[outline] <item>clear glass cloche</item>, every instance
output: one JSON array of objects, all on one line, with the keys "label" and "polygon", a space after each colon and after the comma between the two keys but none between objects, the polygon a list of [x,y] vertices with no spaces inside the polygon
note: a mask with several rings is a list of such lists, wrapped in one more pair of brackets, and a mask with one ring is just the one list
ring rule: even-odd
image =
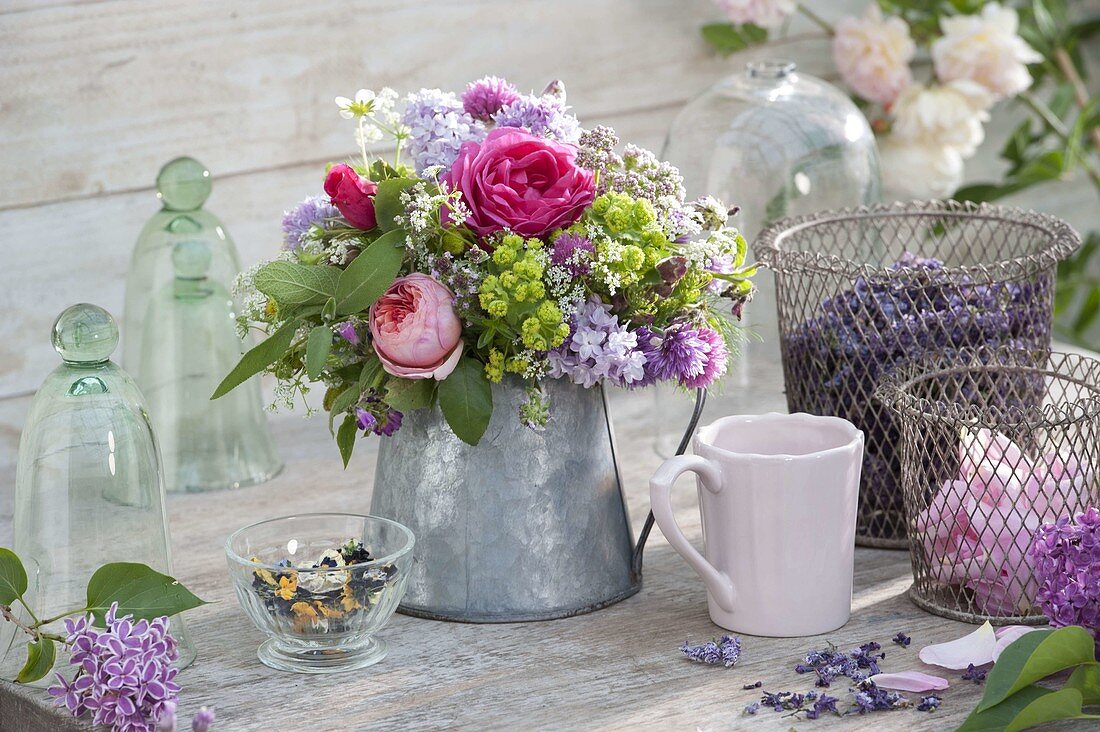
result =
[{"label": "clear glass cloche", "polygon": [[[98,567],[111,562],[142,562],[163,573],[172,575],[164,490],[157,446],[142,394],[132,379],[109,359],[118,344],[118,328],[109,313],[95,305],[77,304],[63,311],[53,327],[52,341],[63,362],[50,373],[34,397],[20,441],[14,509],[14,549],[26,567],[29,575],[28,602],[39,617],[51,617],[85,605],[87,582]],[[171,618],[171,631],[180,643],[180,664],[190,664],[195,654],[179,615]],[[20,654],[6,653],[5,665]],[[46,627],[63,632],[60,622]]]},{"label": "clear glass cloche", "polygon": [[157,193],[164,207],[147,222],[135,246],[127,279],[124,324],[124,363],[145,395],[162,450],[167,492],[194,492],[246,486],[266,481],[281,471],[282,463],[274,446],[263,406],[259,377],[255,377],[217,401],[209,398],[249,346],[236,333],[237,306],[229,290],[240,269],[236,247],[218,218],[203,207],[212,189],[208,170],[197,161],[186,157],[167,162],[157,177]]}]

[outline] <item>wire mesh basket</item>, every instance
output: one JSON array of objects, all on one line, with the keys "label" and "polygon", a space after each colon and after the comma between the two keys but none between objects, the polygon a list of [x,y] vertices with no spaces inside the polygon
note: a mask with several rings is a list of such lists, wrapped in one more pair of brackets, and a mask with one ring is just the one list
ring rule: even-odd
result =
[{"label": "wire mesh basket", "polygon": [[1001,349],[979,349],[902,366],[882,380],[876,395],[900,423],[901,476],[915,581],[909,595],[923,609],[957,620],[973,622],[1047,622],[1035,605],[1037,585],[1028,553],[1037,528],[1097,504],[1100,457],[1100,360],[1070,354]]},{"label": "wire mesh basket", "polygon": [[871,397],[881,377],[898,365],[930,355],[992,345],[1009,345],[1026,349],[1049,349],[1056,263],[1074,251],[1081,241],[1069,225],[1051,216],[996,206],[943,201],[888,204],[815,214],[778,222],[763,231],[754,248],[758,259],[774,271],[785,382],[789,410],[844,417],[866,432],[866,441],[857,529],[857,544],[905,549],[905,520],[897,446],[899,429],[890,413]]}]

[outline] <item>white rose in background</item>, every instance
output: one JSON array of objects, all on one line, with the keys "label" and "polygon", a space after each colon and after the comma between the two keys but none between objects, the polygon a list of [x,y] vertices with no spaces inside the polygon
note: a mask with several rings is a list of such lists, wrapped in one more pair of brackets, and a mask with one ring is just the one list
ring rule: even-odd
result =
[{"label": "white rose in background", "polygon": [[981,84],[998,99],[1014,96],[1028,89],[1033,80],[1025,65],[1043,60],[1042,56],[1029,46],[1018,34],[1018,16],[1015,10],[994,2],[984,6],[980,15],[964,15],[942,18],[941,23],[942,37],[932,43],[931,52],[936,75],[943,82],[965,79]]},{"label": "white rose in background", "polygon": [[774,29],[779,27],[797,8],[797,0],[715,0],[716,4],[733,24],[741,25],[750,23],[761,27]]},{"label": "white rose in background", "polygon": [[913,80],[909,64],[915,52],[915,46],[906,23],[901,18],[893,17],[884,19],[877,4],[872,3],[862,18],[845,17],[836,24],[833,45],[834,59],[842,79],[859,96],[869,101],[890,105]]},{"label": "white rose in background", "polygon": [[879,140],[880,163],[885,200],[896,199],[900,200],[938,198],[948,198],[961,185],[964,165],[962,157],[956,149],[947,145],[920,139],[903,139],[891,134]]},{"label": "white rose in background", "polygon": [[898,139],[953,147],[964,159],[972,156],[984,138],[983,123],[989,120],[988,110],[993,101],[991,94],[981,85],[965,80],[957,80],[946,84],[930,86],[915,84],[906,89],[898,98],[893,108],[895,118],[891,134]]}]

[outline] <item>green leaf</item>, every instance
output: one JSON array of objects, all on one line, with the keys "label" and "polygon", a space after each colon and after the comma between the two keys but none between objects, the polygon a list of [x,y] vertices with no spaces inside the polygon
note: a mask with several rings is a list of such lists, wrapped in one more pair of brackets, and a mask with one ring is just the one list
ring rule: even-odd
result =
[{"label": "green leaf", "polygon": [[344,469],[347,468],[353,452],[358,430],[355,416],[351,414],[347,414],[337,433],[336,440],[343,462]]},{"label": "green leaf", "polygon": [[1064,688],[1037,698],[1022,709],[1005,728],[1005,732],[1017,732],[1037,726],[1051,721],[1076,718],[1082,717],[1082,697],[1080,692],[1074,689]]},{"label": "green leaf", "polygon": [[454,433],[465,442],[471,445],[477,445],[484,433],[491,417],[493,408],[491,387],[480,362],[465,356],[458,363],[455,369],[438,387],[439,401],[444,417]]},{"label": "green leaf", "polygon": [[136,620],[144,619],[151,620],[161,616],[171,616],[199,606],[206,603],[173,578],[158,572],[145,564],[137,563],[111,563],[101,567],[91,576],[87,588],[87,610],[93,613],[97,624],[102,626],[105,613],[113,603],[118,602],[118,615],[132,614]]},{"label": "green leaf", "polygon": [[333,425],[337,416],[344,413],[354,404],[358,401],[361,395],[361,390],[357,385],[352,384],[338,394],[333,400],[329,409],[329,427],[330,433],[333,432]]},{"label": "green leaf", "polygon": [[987,678],[985,692],[978,706],[979,711],[988,710],[1022,689],[1059,671],[1094,661],[1094,639],[1083,627],[1069,626],[1057,629],[1036,631],[1021,636],[1003,651]]},{"label": "green leaf", "polygon": [[257,289],[282,305],[307,305],[323,303],[335,294],[341,271],[338,267],[326,265],[309,265],[283,261],[275,261],[265,265],[256,273],[254,282]]},{"label": "green leaf", "polygon": [[1100,705],[1100,662],[1088,664],[1084,664],[1075,669],[1066,683],[1065,688],[1072,688],[1078,690],[1082,695],[1084,705]]},{"label": "green leaf", "polygon": [[384,231],[391,231],[398,227],[394,217],[404,214],[404,208],[400,200],[400,194],[417,182],[407,178],[394,178],[379,182],[374,201],[375,210],[378,227]]},{"label": "green leaf", "polygon": [[56,659],[56,646],[51,638],[40,638],[27,644],[27,661],[16,677],[15,682],[23,684],[30,683],[45,677],[53,667]]},{"label": "green leaf", "polygon": [[750,24],[735,26],[729,23],[718,22],[704,25],[701,29],[702,36],[713,48],[724,55],[728,55],[742,50],[767,40],[768,34],[766,29]]},{"label": "green leaf", "polygon": [[365,362],[359,377],[359,387],[361,391],[366,391],[371,388],[375,388],[380,385],[381,377],[385,374],[381,361],[377,356],[372,354]]},{"label": "green leaf", "polygon": [[310,331],[307,342],[305,363],[306,367],[306,372],[310,379],[315,381],[320,378],[322,372],[332,348],[333,333],[331,328],[325,325],[315,327]]},{"label": "green leaf", "polygon": [[1088,329],[1100,314],[1100,289],[1094,288],[1088,292],[1084,301],[1078,311],[1072,327],[1075,332],[1081,333]]},{"label": "green leaf", "polygon": [[433,379],[425,379],[415,380],[396,378],[390,380],[387,385],[385,401],[395,409],[401,412],[407,412],[429,406],[432,402],[435,386],[438,382]]},{"label": "green leaf", "polygon": [[1026,163],[1019,169],[1014,177],[1014,184],[1021,187],[1060,178],[1065,171],[1065,157],[1062,151],[1054,150],[1043,154]]},{"label": "green leaf", "polygon": [[259,373],[282,357],[290,346],[297,331],[298,323],[295,319],[287,322],[268,338],[244,354],[238,363],[219,385],[210,399],[218,399],[254,375]]},{"label": "green leaf", "polygon": [[28,586],[28,578],[24,567],[18,556],[9,549],[0,547],[0,604],[10,605],[25,594]]},{"label": "green leaf", "polygon": [[341,275],[336,288],[337,313],[344,315],[356,313],[366,310],[390,286],[400,270],[405,251],[402,245],[407,235],[403,230],[393,230],[379,237],[357,256]]}]

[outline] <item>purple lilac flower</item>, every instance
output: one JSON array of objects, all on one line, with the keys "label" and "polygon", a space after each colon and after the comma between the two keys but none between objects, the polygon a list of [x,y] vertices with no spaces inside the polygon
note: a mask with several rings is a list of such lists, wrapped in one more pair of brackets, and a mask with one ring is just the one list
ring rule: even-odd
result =
[{"label": "purple lilac flower", "polygon": [[805,656],[804,663],[797,664],[794,669],[798,674],[813,673],[818,677],[814,685],[827,688],[837,677],[847,677],[858,683],[880,671],[877,661],[885,657],[885,653],[875,654],[881,648],[878,643],[870,642],[864,644],[848,653],[844,653],[832,648],[812,651]]},{"label": "purple lilac flower", "polygon": [[647,359],[647,376],[651,381],[676,379],[683,386],[693,388],[709,386],[725,372],[728,361],[728,351],[720,334],[709,328],[693,328],[687,325],[678,325],[667,328],[661,336],[647,328],[638,338]]},{"label": "purple lilac flower", "polygon": [[686,657],[696,662],[714,665],[722,664],[727,668],[734,666],[740,658],[741,652],[741,640],[735,636],[723,635],[719,639],[708,641],[702,644],[693,645],[686,642],[679,648]]},{"label": "purple lilac flower", "polygon": [[409,129],[409,137],[405,143],[418,173],[430,166],[440,165],[449,168],[454,161],[462,144],[469,141],[481,140],[485,135],[485,127],[465,111],[462,104],[454,94],[436,89],[422,89],[421,92],[408,95],[402,121]]},{"label": "purple lilac flower", "polygon": [[192,732],[209,732],[213,724],[216,720],[214,710],[206,707],[202,707],[193,718],[191,724]]},{"label": "purple lilac flower", "polygon": [[56,676],[58,683],[47,690],[58,705],[66,707],[76,718],[90,711],[93,724],[105,726],[117,731],[152,732],[165,712],[173,714],[180,686],[174,681],[178,670],[171,665],[178,657],[178,644],[168,631],[168,617],[135,621],[132,616],[117,617],[118,606],[115,602],[105,615],[105,630],[94,629],[91,616],[65,620],[66,642],[71,647],[70,664],[79,669],[70,682],[60,672]]},{"label": "purple lilac flower", "polygon": [[894,643],[900,646],[904,647],[908,647],[911,642],[911,637],[902,632],[898,632],[892,639]]},{"label": "purple lilac flower", "polygon": [[884,690],[869,680],[865,680],[858,685],[857,689],[853,691],[856,710],[859,714],[876,711],[888,711],[903,708],[910,705],[909,700],[897,692]]},{"label": "purple lilac flower", "polygon": [[813,720],[818,719],[822,713],[829,712],[839,715],[840,714],[836,707],[838,700],[837,698],[824,694],[822,694],[814,699],[812,708],[805,711],[806,718]]},{"label": "purple lilac flower", "polygon": [[755,715],[760,707],[760,702],[754,702],[745,706],[743,713],[749,715]]},{"label": "purple lilac flower", "polygon": [[348,343],[354,346],[359,344],[361,340],[359,336],[354,323],[350,321],[346,321],[337,326],[336,331],[339,336]]},{"label": "purple lilac flower", "polygon": [[519,99],[520,95],[514,86],[505,80],[495,76],[486,76],[476,81],[469,83],[461,98],[464,110],[473,118],[486,123],[503,107]]},{"label": "purple lilac flower", "polygon": [[562,233],[554,240],[550,258],[551,264],[565,269],[572,277],[577,278],[589,274],[593,257],[594,245],[588,238],[579,235],[568,233]]},{"label": "purple lilac flower", "polygon": [[1050,619],[1050,624],[1055,627],[1078,625],[1085,627],[1097,641],[1097,649],[1100,653],[1100,509],[1090,507],[1076,515],[1073,521],[1064,516],[1052,524],[1044,524],[1037,530],[1029,551],[1029,557],[1034,563],[1034,574],[1039,586],[1036,596],[1036,602]]},{"label": "purple lilac flower", "polygon": [[916,708],[918,711],[929,712],[935,711],[941,704],[941,699],[935,695],[929,695],[921,698],[920,702]]},{"label": "purple lilac flower", "polygon": [[508,104],[493,115],[493,122],[500,127],[517,127],[527,129],[534,134],[569,143],[576,143],[580,136],[580,126],[576,117],[568,112],[563,97],[550,94],[538,95],[524,95]]},{"label": "purple lilac flower", "polygon": [[296,251],[305,243],[308,234],[314,225],[324,228],[327,221],[340,215],[336,207],[332,205],[327,196],[315,196],[304,199],[292,209],[284,212],[282,223],[282,228],[284,235],[284,250]]},{"label": "purple lilac flower", "polygon": [[642,382],[646,374],[646,356],[638,347],[637,335],[618,322],[610,307],[593,297],[577,311],[572,320],[571,334],[562,345],[549,352],[550,376],[554,378],[567,377],[588,389],[603,379],[619,386],[631,386]]}]

